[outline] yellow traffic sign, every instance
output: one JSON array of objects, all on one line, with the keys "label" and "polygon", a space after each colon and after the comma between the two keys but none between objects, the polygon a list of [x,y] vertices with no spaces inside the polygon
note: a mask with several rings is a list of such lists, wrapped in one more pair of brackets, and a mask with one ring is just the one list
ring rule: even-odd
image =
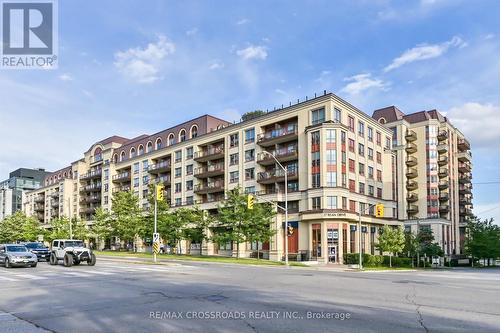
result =
[{"label": "yellow traffic sign", "polygon": [[153,251],[156,255],[157,254],[160,252],[160,246],[159,242],[155,242],[154,244],[153,242]]},{"label": "yellow traffic sign", "polygon": [[378,217],[383,218],[384,216],[384,205],[382,204],[376,204],[375,209],[375,216]]},{"label": "yellow traffic sign", "polygon": [[159,184],[161,185],[156,185],[156,197],[157,201],[163,201],[164,199],[164,185],[163,185]]},{"label": "yellow traffic sign", "polygon": [[247,199],[247,208],[250,210],[254,208],[255,198],[256,197],[252,194],[248,194]]}]

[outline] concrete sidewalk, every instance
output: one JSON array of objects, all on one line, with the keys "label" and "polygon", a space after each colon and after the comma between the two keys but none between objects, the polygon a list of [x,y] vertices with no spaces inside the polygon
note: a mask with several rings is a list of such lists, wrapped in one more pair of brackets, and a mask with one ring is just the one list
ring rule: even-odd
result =
[{"label": "concrete sidewalk", "polygon": [[20,319],[12,314],[0,311],[0,332],[19,333],[50,333],[51,331],[46,330],[24,320]]}]

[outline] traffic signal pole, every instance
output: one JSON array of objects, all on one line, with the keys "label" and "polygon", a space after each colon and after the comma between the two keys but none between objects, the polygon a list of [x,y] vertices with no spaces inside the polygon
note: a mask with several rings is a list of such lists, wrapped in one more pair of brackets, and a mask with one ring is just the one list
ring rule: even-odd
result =
[{"label": "traffic signal pole", "polygon": [[[359,261],[359,270],[363,269],[362,250],[362,232],[361,227],[362,229],[361,221],[361,217],[362,213],[364,213],[372,207],[377,206],[376,217],[383,217],[383,209],[384,209],[382,204],[369,204],[367,208],[362,212],[361,208],[360,210],[359,208],[358,221],[358,239]],[[379,213],[379,205],[381,210]]]},{"label": "traffic signal pole", "polygon": [[[158,233],[157,232],[157,191],[158,193],[157,189],[155,192],[154,209],[154,234]],[[153,260],[156,264],[157,260],[157,255],[155,250],[154,249],[154,238],[153,240]]]}]

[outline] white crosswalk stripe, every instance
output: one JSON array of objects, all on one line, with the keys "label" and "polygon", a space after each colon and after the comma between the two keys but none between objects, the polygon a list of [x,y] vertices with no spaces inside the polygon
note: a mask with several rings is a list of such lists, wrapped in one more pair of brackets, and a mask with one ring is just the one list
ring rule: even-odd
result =
[{"label": "white crosswalk stripe", "polygon": [[13,276],[18,277],[34,280],[38,280],[47,279],[47,277],[41,276],[37,276],[29,274],[13,274]]},{"label": "white crosswalk stripe", "polygon": [[17,281],[17,279],[15,279],[3,276],[0,276],[0,280],[9,281]]}]

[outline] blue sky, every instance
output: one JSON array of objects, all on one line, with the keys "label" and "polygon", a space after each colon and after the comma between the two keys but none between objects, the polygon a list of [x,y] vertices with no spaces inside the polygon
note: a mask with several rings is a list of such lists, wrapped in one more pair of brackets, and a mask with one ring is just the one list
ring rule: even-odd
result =
[{"label": "blue sky", "polygon": [[54,170],[82,157],[82,153],[95,141],[114,134],[130,137],[157,131],[207,112],[230,120],[238,119],[242,113],[256,109],[270,109],[329,89],[370,114],[376,108],[394,104],[406,113],[436,108],[447,115],[472,140],[474,163],[474,212],[484,217],[494,216],[500,222],[500,184],[481,184],[500,180],[500,26],[498,22],[500,2],[447,0],[399,1],[380,0],[349,1],[119,1],[60,1],[59,6],[59,70],[22,71],[0,70],[0,178],[6,178],[9,171],[19,167],[43,167]]}]

